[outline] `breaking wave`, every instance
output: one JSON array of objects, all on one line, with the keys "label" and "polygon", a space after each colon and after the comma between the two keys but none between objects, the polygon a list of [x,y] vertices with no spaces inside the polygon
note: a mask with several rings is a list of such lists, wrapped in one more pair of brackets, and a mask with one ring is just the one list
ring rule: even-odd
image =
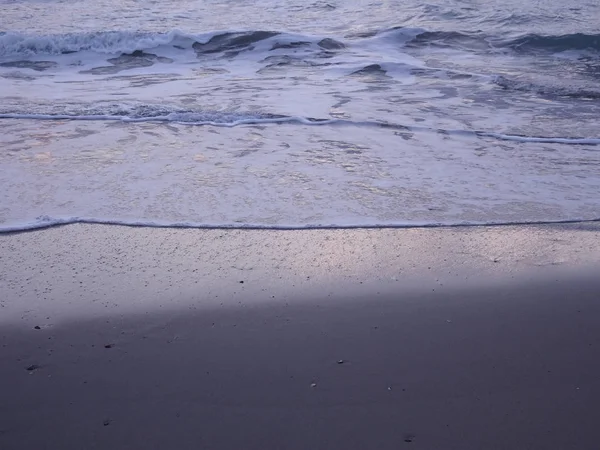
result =
[{"label": "breaking wave", "polygon": [[226,52],[248,48],[262,41],[274,40],[269,50],[314,44],[318,49],[330,51],[339,50],[345,47],[343,43],[331,38],[315,37],[259,30],[255,31],[233,31],[198,34],[185,33],[176,29],[166,33],[111,31],[49,35],[30,35],[18,33],[0,33],[0,57],[21,57],[59,55],[81,52],[93,52],[101,54],[131,54],[135,52],[155,49],[164,46],[169,46],[179,49],[192,49],[197,53],[211,53]]},{"label": "breaking wave", "polygon": [[[48,35],[32,35],[10,32],[0,34],[0,57],[23,57],[39,55],[58,55],[86,51],[104,54],[128,54],[138,51],[150,50],[163,46],[192,49],[199,53],[215,53],[247,48],[264,40],[274,40],[273,45],[270,49],[298,47],[309,44],[315,44],[322,49],[332,51],[344,49],[347,43],[334,39],[261,30],[215,32],[200,34],[191,34],[176,30],[164,33],[117,31],[110,31]],[[520,52],[555,52],[591,50],[600,52],[600,34],[585,34],[549,35],[529,34],[508,40],[502,37],[487,34],[482,32],[474,33],[451,31],[440,31],[406,27],[394,27],[386,29],[345,36],[350,41],[378,37],[388,39],[392,38],[399,44],[406,44],[411,47],[430,46],[457,47],[483,50],[493,48],[505,48]]]},{"label": "breaking wave", "polygon": [[175,30],[167,33],[143,33],[137,32],[115,31],[84,33],[73,33],[42,36],[17,33],[6,33],[0,36],[0,56],[58,55],[83,51],[89,51],[106,54],[121,53],[131,53],[135,51],[150,49],[165,45],[184,45],[190,47],[197,40],[202,40],[202,36],[196,36]]}]

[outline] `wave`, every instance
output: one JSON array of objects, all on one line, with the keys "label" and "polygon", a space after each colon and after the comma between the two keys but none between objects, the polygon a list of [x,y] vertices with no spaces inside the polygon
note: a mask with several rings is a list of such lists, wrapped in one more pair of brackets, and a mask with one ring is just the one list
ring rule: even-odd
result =
[{"label": "wave", "polygon": [[54,35],[30,35],[18,33],[6,33],[0,36],[0,56],[59,55],[84,51],[88,51],[105,54],[124,53],[132,53],[139,50],[151,49],[165,45],[191,47],[193,43],[204,38],[208,40],[211,36],[201,36],[189,34],[176,30],[166,33],[152,33],[117,31],[60,34]]},{"label": "wave", "polygon": [[72,217],[68,218],[55,218],[47,216],[41,216],[32,221],[9,225],[0,225],[0,234],[20,233],[67,225],[80,224],[114,225],[119,226],[155,228],[213,229],[245,229],[268,230],[300,230],[323,229],[360,229],[443,228],[497,226],[518,226],[573,224],[595,223],[600,222],[600,218],[588,219],[572,219],[517,221],[416,221],[394,222],[375,224],[328,224],[276,225],[228,223],[214,224],[207,223],[130,220],[91,218]]},{"label": "wave", "polygon": [[569,86],[548,86],[524,81],[514,80],[501,76],[493,77],[493,82],[504,89],[509,90],[536,94],[548,97],[565,97],[577,99],[592,100],[596,100],[600,99],[600,90],[596,90],[585,88],[581,88]]},{"label": "wave", "polygon": [[[458,48],[473,50],[511,50],[520,53],[532,53],[549,52],[554,53],[570,51],[600,51],[600,34],[586,34],[582,33],[559,35],[528,34],[511,39],[507,39],[494,35],[481,32],[471,33],[455,31],[435,31],[423,30],[412,38],[408,43],[408,47],[424,47],[428,46]],[[405,31],[410,33],[414,29],[409,29]],[[385,30],[386,33],[396,29]],[[404,34],[399,36],[403,38]]]},{"label": "wave", "polygon": [[0,113],[0,119],[60,120],[99,121],[116,121],[136,123],[145,122],[170,122],[189,125],[199,125],[223,127],[233,127],[242,125],[288,123],[299,123],[311,125],[320,125],[338,123],[340,119],[319,119],[296,116],[289,116],[266,114],[243,114],[212,112],[172,112],[162,115],[135,116],[112,114],[84,114],[80,115],[66,114],[31,114],[9,113]]},{"label": "wave", "polygon": [[303,45],[313,45],[321,51],[333,51],[345,49],[345,44],[336,39],[259,30],[251,31],[231,31],[196,34],[185,33],[177,29],[166,33],[112,31],[47,35],[30,35],[18,33],[0,33],[0,57],[20,57],[61,55],[87,51],[102,54],[129,54],[155,49],[162,46],[169,46],[178,49],[192,49],[198,54],[207,54],[223,52],[230,53],[251,48],[259,42],[273,40],[269,50],[275,50],[279,48],[290,48]]},{"label": "wave", "polygon": [[526,143],[548,143],[572,145],[600,145],[600,138],[594,137],[553,137],[513,135],[480,130],[462,130],[442,129],[423,126],[405,125],[383,121],[354,121],[345,119],[319,118],[263,113],[249,113],[191,110],[186,110],[157,105],[143,105],[110,105],[74,111],[69,111],[64,108],[60,111],[26,112],[9,112],[0,110],[0,119],[59,120],[90,121],[117,121],[134,123],[145,122],[169,122],[187,125],[225,127],[234,127],[244,125],[267,124],[299,124],[315,126],[331,125],[379,127],[391,129],[425,133],[434,133],[464,137],[481,138]]},{"label": "wave", "polygon": [[528,34],[519,38],[504,42],[503,45],[518,51],[543,51],[560,52],[572,50],[591,50],[600,51],[600,34],[594,34],[574,33],[576,34],[556,35],[550,35]]},{"label": "wave", "polygon": [[[199,34],[186,33],[178,30],[163,33],[120,31],[110,31],[48,35],[33,35],[11,32],[0,33],[0,57],[22,57],[67,54],[86,51],[104,54],[128,54],[155,49],[162,46],[169,46],[180,49],[192,49],[199,54],[207,54],[223,52],[231,54],[244,49],[248,49],[263,41],[273,41],[268,50],[274,50],[284,48],[296,48],[313,44],[318,50],[333,52],[345,49],[350,44],[330,37],[299,35],[282,32],[263,30],[239,31],[218,31]],[[480,32],[444,31],[410,27],[394,27],[346,36],[351,43],[362,39],[373,39],[392,40],[398,45],[413,47],[425,47],[429,46],[459,48],[468,50],[481,51],[508,49],[518,52],[555,52],[592,50],[596,52],[600,51],[600,34],[587,34],[581,33],[561,35],[551,35],[529,34],[510,39]]]},{"label": "wave", "polygon": [[408,43],[408,47],[422,47],[431,46],[449,48],[459,48],[473,50],[486,50],[492,47],[489,41],[489,37],[482,33],[469,33],[453,31],[422,31],[412,38]]}]

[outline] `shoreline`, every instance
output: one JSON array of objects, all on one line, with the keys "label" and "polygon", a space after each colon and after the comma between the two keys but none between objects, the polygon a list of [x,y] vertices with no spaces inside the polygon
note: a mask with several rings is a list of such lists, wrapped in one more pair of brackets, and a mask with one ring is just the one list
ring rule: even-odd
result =
[{"label": "shoreline", "polygon": [[88,225],[113,226],[131,228],[210,230],[240,230],[291,231],[318,230],[385,230],[455,228],[495,227],[530,226],[586,225],[600,223],[600,217],[591,219],[572,219],[525,221],[472,222],[448,223],[422,223],[358,225],[288,225],[222,225],[175,223],[145,222],[128,222],[120,220],[85,219],[56,219],[47,224],[35,224],[0,228],[0,236],[39,231],[59,227],[74,225]]},{"label": "shoreline", "polygon": [[600,437],[594,417],[600,394],[600,293],[600,223],[588,224],[450,228],[345,230],[222,230],[156,229],[81,224],[0,236],[0,386],[6,386],[0,406],[0,448],[10,450],[35,448],[90,449],[166,448],[199,449],[413,448],[420,449],[594,449]]}]

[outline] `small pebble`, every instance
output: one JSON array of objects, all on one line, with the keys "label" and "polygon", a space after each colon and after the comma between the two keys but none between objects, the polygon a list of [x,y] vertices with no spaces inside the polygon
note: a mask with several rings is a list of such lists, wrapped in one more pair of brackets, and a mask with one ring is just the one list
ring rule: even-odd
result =
[{"label": "small pebble", "polygon": [[108,349],[112,348],[113,346],[113,344],[106,344],[104,347]]},{"label": "small pebble", "polygon": [[34,329],[39,330],[41,329],[41,327],[36,325],[34,328]]},{"label": "small pebble", "polygon": [[35,364],[31,365],[26,368],[26,370],[31,372],[36,370],[40,368],[40,366]]},{"label": "small pebble", "polygon": [[311,386],[313,388],[314,388],[318,385],[316,383],[312,383]]},{"label": "small pebble", "polygon": [[345,361],[341,359],[337,361],[337,364],[344,364]]},{"label": "small pebble", "polygon": [[103,425],[106,426],[110,425],[111,421],[108,419],[103,421]]}]

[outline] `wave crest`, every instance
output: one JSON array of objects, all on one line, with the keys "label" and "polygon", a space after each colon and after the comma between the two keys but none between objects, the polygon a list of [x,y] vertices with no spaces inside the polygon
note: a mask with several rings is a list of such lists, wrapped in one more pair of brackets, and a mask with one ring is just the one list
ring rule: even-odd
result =
[{"label": "wave crest", "polygon": [[600,51],[600,34],[593,34],[575,33],[577,34],[555,35],[549,35],[529,34],[513,40],[506,42],[505,46],[518,51],[548,51],[557,52],[573,50],[591,50]]},{"label": "wave crest", "polygon": [[272,46],[267,50],[314,44],[316,50],[332,52],[345,49],[345,44],[334,39],[314,36],[306,36],[262,30],[250,31],[230,31],[201,34],[191,34],[176,30],[166,33],[153,33],[118,31],[111,31],[88,33],[75,33],[45,36],[16,33],[0,33],[0,57],[52,56],[87,51],[102,54],[131,54],[142,51],[148,51],[163,46],[192,50],[199,54],[225,53],[230,54],[250,49],[260,42],[272,40]]},{"label": "wave crest", "polygon": [[529,34],[511,39],[506,39],[480,32],[476,33],[470,33],[455,31],[435,31],[423,30],[412,38],[408,43],[409,47],[424,47],[429,46],[442,47],[463,48],[475,50],[498,49],[507,49],[521,53],[528,53],[578,51],[589,51],[600,52],[600,34],[587,34],[581,33],[561,35],[551,35]]},{"label": "wave crest", "polygon": [[[104,54],[127,53],[154,49],[161,46],[168,46],[193,49],[198,53],[213,53],[239,50],[265,40],[272,39],[276,41],[272,49],[289,47],[295,44],[315,44],[323,50],[332,51],[345,49],[346,44],[335,39],[312,36],[295,36],[290,34],[263,30],[245,31],[227,31],[198,34],[185,33],[179,30],[174,30],[165,33],[110,31],[48,35],[32,35],[10,32],[0,34],[0,57],[15,56],[56,55],[86,51]],[[480,50],[504,48],[521,53],[579,51],[590,50],[600,53],[600,34],[587,34],[581,33],[561,35],[551,35],[529,34],[511,39],[506,39],[480,32],[476,33],[469,33],[457,31],[444,31],[405,27],[393,27],[382,30],[345,36],[351,40],[374,39],[392,40],[397,44],[413,47],[439,46]]]},{"label": "wave crest", "polygon": [[167,45],[185,47],[190,47],[196,42],[208,41],[213,35],[195,35],[182,32],[177,29],[166,33],[153,33],[118,31],[110,31],[86,33],[74,33],[55,35],[30,35],[18,33],[6,33],[0,36],[0,56],[13,56],[56,55],[72,53],[83,51],[89,51],[103,54],[126,53],[131,53],[142,50],[147,50]]}]

